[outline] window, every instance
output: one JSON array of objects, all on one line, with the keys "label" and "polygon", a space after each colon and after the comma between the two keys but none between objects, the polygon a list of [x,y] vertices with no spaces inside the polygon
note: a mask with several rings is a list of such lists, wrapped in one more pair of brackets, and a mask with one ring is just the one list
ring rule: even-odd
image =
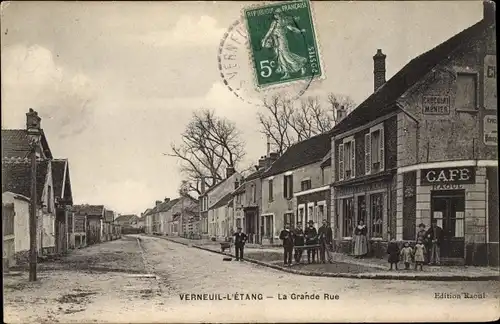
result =
[{"label": "window", "polygon": [[9,205],[5,206],[5,204],[2,209],[2,215],[3,221],[2,223],[4,231],[4,235],[13,235],[14,233],[14,218],[15,214],[14,210],[14,206],[9,204]]},{"label": "window", "polygon": [[318,220],[322,221],[323,220],[325,219],[325,206],[322,204],[318,204],[317,209],[317,214]]},{"label": "window", "polygon": [[354,217],[353,198],[347,198],[341,200],[342,202],[343,224],[343,236],[346,237],[352,237],[354,224]]},{"label": "window", "polygon": [[269,201],[273,201],[273,180],[269,180],[268,182],[269,188],[269,195],[268,199]]},{"label": "window", "polygon": [[349,179],[355,177],[355,142],[352,136],[343,140],[343,144],[339,144],[339,180]]},{"label": "window", "polygon": [[50,185],[48,186],[47,199],[47,212],[50,213],[52,212],[52,206],[53,202],[52,199],[52,189]]},{"label": "window", "polygon": [[242,195],[241,194],[237,194],[236,197],[236,202],[237,204],[241,204],[242,199]]},{"label": "window", "polygon": [[256,201],[256,187],[253,183],[251,186],[251,200],[254,204]]},{"label": "window", "polygon": [[293,175],[285,175],[284,178],[284,186],[283,190],[284,198],[289,199],[293,198]]},{"label": "window", "polygon": [[370,195],[370,201],[371,209],[370,207],[371,223],[371,237],[378,238],[382,238],[383,218],[383,193],[374,194]]},{"label": "window", "polygon": [[476,74],[458,73],[456,83],[457,85],[455,101],[456,108],[459,110],[477,110],[477,78]]},{"label": "window", "polygon": [[264,223],[263,221],[264,227],[263,231],[265,239],[266,238],[270,238],[272,236],[273,230],[273,215],[263,216],[264,219]]},{"label": "window", "polygon": [[377,173],[384,170],[385,163],[384,132],[383,124],[379,124],[371,129],[369,133],[365,135],[365,174]]},{"label": "window", "polygon": [[302,206],[298,208],[298,211],[297,222],[302,222],[303,226],[305,223],[305,221],[304,216],[305,210],[303,206]]},{"label": "window", "polygon": [[242,219],[238,218],[236,220],[236,226],[237,228],[241,227],[241,220]]},{"label": "window", "polygon": [[358,196],[357,199],[358,206],[357,210],[358,214],[357,217],[357,221],[362,220],[363,220],[366,225],[367,218],[366,220],[366,200],[365,196]]},{"label": "window", "polygon": [[303,191],[311,189],[311,181],[312,180],[309,179],[301,181],[301,191]]},{"label": "window", "polygon": [[316,225],[316,221],[314,213],[314,205],[309,205],[308,208],[307,221],[313,220],[313,222],[314,220]]},{"label": "window", "polygon": [[295,227],[294,218],[294,217],[293,213],[285,213],[284,216],[284,224],[289,224],[291,229]]}]

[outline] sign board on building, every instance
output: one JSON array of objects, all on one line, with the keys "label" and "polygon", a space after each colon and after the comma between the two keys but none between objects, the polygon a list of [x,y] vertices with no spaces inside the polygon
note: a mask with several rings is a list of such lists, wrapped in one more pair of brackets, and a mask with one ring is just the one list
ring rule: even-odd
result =
[{"label": "sign board on building", "polygon": [[483,137],[484,143],[485,145],[489,145],[496,146],[498,141],[497,120],[497,116],[495,115],[485,115],[483,121]]},{"label": "sign board on building", "polygon": [[445,185],[449,187],[449,189],[454,189],[460,185],[465,184],[475,184],[475,167],[454,167],[452,168],[443,168],[427,169],[421,170],[421,185],[430,185],[434,186],[439,185]]},{"label": "sign board on building", "polygon": [[486,55],[484,61],[484,108],[488,110],[497,110],[497,80],[496,59],[496,55]]},{"label": "sign board on building", "polygon": [[448,115],[450,112],[450,96],[444,95],[423,95],[423,103],[422,107],[423,107],[422,113],[428,115]]}]

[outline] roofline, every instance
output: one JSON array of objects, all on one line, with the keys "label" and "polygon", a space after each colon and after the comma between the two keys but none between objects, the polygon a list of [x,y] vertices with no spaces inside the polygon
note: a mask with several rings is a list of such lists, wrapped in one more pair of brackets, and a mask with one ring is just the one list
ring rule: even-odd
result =
[{"label": "roofline", "polygon": [[313,161],[311,161],[307,163],[300,164],[296,166],[292,169],[283,170],[279,172],[275,173],[271,173],[267,174],[268,173],[263,173],[260,177],[260,179],[265,179],[272,176],[280,175],[280,174],[295,170],[302,167],[320,162],[324,159],[324,156],[320,158]]}]

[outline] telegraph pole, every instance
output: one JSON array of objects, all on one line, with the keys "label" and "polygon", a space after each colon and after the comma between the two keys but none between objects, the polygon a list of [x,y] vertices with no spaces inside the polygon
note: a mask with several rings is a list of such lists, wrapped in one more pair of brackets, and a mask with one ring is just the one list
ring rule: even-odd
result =
[{"label": "telegraph pole", "polygon": [[37,281],[37,218],[36,214],[37,208],[37,197],[36,178],[37,170],[36,151],[41,137],[40,126],[41,117],[40,119],[37,112],[30,108],[29,112],[26,114],[27,118],[27,133],[31,151],[30,150],[31,158],[31,192],[30,207],[29,230],[30,243],[29,264],[29,281]]}]

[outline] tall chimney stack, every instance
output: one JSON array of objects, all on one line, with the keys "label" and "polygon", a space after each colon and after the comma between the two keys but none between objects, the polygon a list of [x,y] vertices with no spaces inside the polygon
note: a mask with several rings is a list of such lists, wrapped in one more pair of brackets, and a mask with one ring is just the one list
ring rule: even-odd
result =
[{"label": "tall chimney stack", "polygon": [[201,194],[204,194],[206,189],[205,176],[201,176],[200,182],[201,180],[200,188]]},{"label": "tall chimney stack", "polygon": [[494,1],[489,0],[485,0],[484,2],[483,0],[483,19],[489,24],[495,23],[495,19],[496,5]]},{"label": "tall chimney stack", "polygon": [[382,49],[378,49],[376,54],[373,56],[374,64],[374,91],[377,91],[386,81],[386,62],[385,64],[386,55],[382,53]]},{"label": "tall chimney stack", "polygon": [[270,155],[270,136],[268,133],[267,138],[267,148],[266,157],[269,157]]},{"label": "tall chimney stack", "polygon": [[235,172],[235,168],[234,167],[230,167],[230,166],[226,168],[226,178],[230,178]]}]

